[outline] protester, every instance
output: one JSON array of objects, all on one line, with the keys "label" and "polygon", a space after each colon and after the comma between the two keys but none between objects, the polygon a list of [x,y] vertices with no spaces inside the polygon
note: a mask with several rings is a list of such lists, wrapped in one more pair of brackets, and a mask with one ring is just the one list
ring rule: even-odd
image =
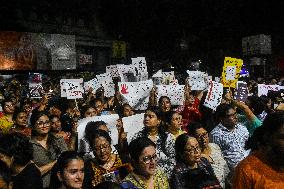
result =
[{"label": "protester", "polygon": [[225,188],[226,179],[229,173],[229,169],[227,163],[224,158],[220,148],[217,144],[213,143],[209,143],[209,137],[208,133],[205,129],[201,124],[197,122],[194,122],[190,124],[189,129],[189,134],[193,135],[197,140],[199,144],[201,151],[201,156],[206,158],[210,163],[213,169],[215,174],[219,181],[221,186]]},{"label": "protester", "polygon": [[28,116],[26,112],[22,110],[18,109],[14,112],[13,117],[14,124],[10,131],[11,132],[18,132],[30,138],[31,136],[31,129],[32,128],[28,127]]},{"label": "protester", "polygon": [[161,170],[158,167],[157,163],[158,157],[156,153],[156,144],[147,137],[140,137],[142,138],[137,138],[131,141],[129,145],[129,150],[131,159],[131,163],[134,169],[124,180],[125,181],[131,183],[128,185],[134,185],[134,187],[141,189],[157,188],[162,189],[169,189],[169,186],[166,174]]},{"label": "protester", "polygon": [[262,141],[260,141],[263,147],[256,150],[252,153],[237,166],[235,172],[233,179],[233,189],[253,188],[257,189],[261,188],[264,189],[279,188],[283,188],[284,184],[284,138],[283,140],[284,132],[284,111],[273,113],[267,116],[263,123]]},{"label": "protester", "polygon": [[166,122],[166,124],[165,122],[167,128],[166,129],[167,131],[173,135],[175,139],[180,135],[186,132],[182,130],[182,116],[178,113],[174,111],[170,111],[167,117]]},{"label": "protester", "polygon": [[147,137],[153,141],[156,145],[156,150],[158,158],[158,166],[159,166],[163,169],[166,174],[170,175],[173,168],[175,162],[174,161],[175,154],[174,149],[174,136],[168,132],[164,131],[164,127],[161,123],[161,121],[159,109],[158,109],[154,107],[152,108],[148,108],[145,113],[143,122],[144,126],[143,130],[139,132],[134,136],[132,140],[139,137]]},{"label": "protester", "polygon": [[51,172],[51,178],[50,182],[49,189],[78,189],[82,189],[83,187],[84,175],[84,162],[82,157],[78,155],[75,151],[64,151],[58,158],[56,163]]},{"label": "protester", "polygon": [[9,99],[4,99],[1,104],[1,105],[3,109],[3,114],[0,114],[0,132],[6,134],[4,133],[8,133],[10,129],[13,125],[13,115],[15,111],[15,106],[11,100]]},{"label": "protester", "polygon": [[50,120],[47,112],[42,112],[34,111],[31,118],[32,134],[31,141],[33,148],[33,160],[39,168],[43,177],[43,184],[44,188],[49,187],[50,177],[50,172],[52,168],[56,162],[56,158],[63,152],[69,150],[63,138],[61,137],[57,137],[50,132],[51,126]]},{"label": "protester", "polygon": [[246,127],[239,123],[236,116],[236,112],[233,106],[226,104],[222,104],[217,107],[215,114],[217,119],[219,123],[211,132],[209,136],[212,143],[216,143],[220,147],[225,159],[226,160],[231,171],[233,171],[237,164],[246,157],[249,153],[249,151],[245,150],[245,144],[249,137],[249,133]]},{"label": "protester", "polygon": [[19,133],[8,134],[0,137],[0,152],[1,156],[1,160],[5,160],[5,161],[12,171],[12,177],[13,189],[43,189],[43,182],[41,177],[41,173],[37,166],[32,162],[33,156],[33,150],[32,146],[27,137]]},{"label": "protester", "polygon": [[219,183],[209,162],[205,157],[201,157],[201,150],[199,146],[198,141],[193,137],[187,134],[181,134],[176,140],[175,146],[176,156],[176,161],[177,163],[172,173],[171,188],[177,189],[192,188],[213,188],[217,189],[222,188]]},{"label": "protester", "polygon": [[92,138],[88,138],[88,141],[90,146],[93,151],[95,157],[87,160],[86,163],[87,172],[86,173],[86,187],[89,188],[93,187],[102,182],[108,180],[108,173],[113,173],[117,171],[122,173],[124,171],[128,172],[127,171],[127,165],[123,165],[123,164],[119,156],[120,155],[114,154],[112,153],[111,144],[111,139],[107,132],[102,130],[98,130],[93,134]]}]

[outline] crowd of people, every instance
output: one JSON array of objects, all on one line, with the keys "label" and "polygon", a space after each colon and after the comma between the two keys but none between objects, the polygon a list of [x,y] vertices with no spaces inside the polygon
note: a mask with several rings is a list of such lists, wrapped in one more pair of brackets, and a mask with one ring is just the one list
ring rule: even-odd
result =
[{"label": "crowd of people", "polygon": [[[221,104],[214,110],[207,108],[203,104],[207,91],[192,91],[190,86],[186,81],[184,91],[184,105],[176,106],[172,105],[170,97],[162,96],[158,99],[154,87],[150,94],[148,109],[142,111],[136,110],[128,104],[122,102],[120,93],[117,89],[114,97],[105,98],[103,88],[94,91],[91,89],[84,94],[82,99],[70,100],[60,97],[60,85],[55,82],[45,85],[40,98],[31,98],[28,94],[28,88],[24,81],[14,77],[7,79],[1,79],[0,92],[2,110],[0,114],[0,188],[7,189],[87,189],[91,188],[100,189],[203,189],[224,189],[260,188],[279,189],[284,188],[284,111],[283,96],[280,92],[271,92],[258,98],[255,86],[262,81],[248,80],[249,97],[243,102],[234,99],[234,90],[225,88]],[[85,118],[113,114],[119,115],[116,125],[118,142],[112,141],[109,125],[102,121],[91,121],[87,123],[82,141],[78,141],[78,120]],[[122,118],[133,115],[137,113],[144,113],[144,128],[129,138],[124,130]],[[282,85],[284,81],[276,80],[276,84]],[[51,88],[53,93],[48,92]]]}]

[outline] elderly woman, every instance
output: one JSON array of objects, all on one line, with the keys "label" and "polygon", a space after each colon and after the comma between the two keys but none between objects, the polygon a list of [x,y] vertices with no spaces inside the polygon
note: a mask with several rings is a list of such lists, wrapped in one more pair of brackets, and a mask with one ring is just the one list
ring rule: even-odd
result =
[{"label": "elderly woman", "polygon": [[213,143],[209,143],[209,138],[208,133],[200,123],[196,122],[190,124],[189,129],[189,133],[193,135],[198,141],[199,145],[201,149],[201,156],[205,157],[211,164],[215,174],[219,181],[222,187],[225,188],[225,180],[229,173],[229,169],[227,163],[224,158],[221,151],[220,147],[217,144]]},{"label": "elderly woman", "polygon": [[166,174],[157,168],[157,163],[156,144],[147,137],[142,137],[134,140],[130,142],[129,149],[130,154],[131,158],[131,162],[134,169],[124,180],[122,184],[123,186],[125,185],[132,186],[127,188],[152,189],[169,189],[169,186]]},{"label": "elderly woman", "polygon": [[222,188],[219,183],[209,162],[207,159],[201,156],[201,150],[198,143],[197,139],[187,134],[181,134],[176,140],[175,146],[176,154],[176,161],[177,163],[173,171],[172,176],[172,188],[179,189],[195,188],[196,189],[209,188],[218,189]]},{"label": "elderly woman", "polygon": [[123,171],[127,172],[126,167],[127,169],[127,165],[123,165],[123,164],[119,156],[120,155],[114,154],[112,153],[111,144],[111,139],[109,135],[106,131],[101,130],[97,130],[96,133],[94,133],[92,138],[88,138],[88,141],[91,148],[95,157],[88,160],[86,162],[87,171],[85,176],[86,180],[85,179],[86,186],[87,188],[91,188],[104,181],[109,181],[109,175],[118,173],[122,177],[123,177],[122,173]]},{"label": "elderly woman", "polygon": [[34,156],[33,160],[39,168],[43,177],[43,184],[44,188],[49,187],[50,176],[50,172],[52,168],[56,162],[56,158],[63,152],[69,150],[63,138],[62,137],[58,137],[50,133],[51,127],[51,123],[47,112],[41,112],[35,111],[32,115],[31,120],[32,132],[31,141],[33,148],[33,156]]},{"label": "elderly woman", "polygon": [[146,137],[150,139],[156,144],[156,148],[158,159],[158,166],[162,168],[166,173],[168,175],[170,175],[175,163],[174,160],[175,156],[174,149],[174,136],[168,132],[164,131],[164,128],[161,123],[161,118],[159,110],[156,108],[148,108],[145,113],[144,118],[144,129],[137,133],[136,134],[133,138],[134,139],[140,137]]}]

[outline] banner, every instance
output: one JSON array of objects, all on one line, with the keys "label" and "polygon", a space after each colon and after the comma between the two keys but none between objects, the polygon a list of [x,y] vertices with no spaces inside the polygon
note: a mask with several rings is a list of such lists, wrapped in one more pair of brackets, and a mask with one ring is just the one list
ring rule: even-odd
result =
[{"label": "banner", "polygon": [[151,80],[146,80],[148,81],[132,82],[118,82],[119,90],[123,98],[125,104],[126,103],[127,103],[135,109],[142,110],[143,110],[147,109],[148,105],[150,92],[153,87],[153,81]]},{"label": "banner", "polygon": [[81,65],[92,64],[92,55],[80,54],[79,57],[79,64]]},{"label": "banner", "polygon": [[216,110],[217,106],[221,104],[222,97],[223,93],[223,85],[214,81],[210,81],[209,83],[209,87],[208,92],[205,99],[204,103],[204,107],[205,106],[213,110]]},{"label": "banner", "polygon": [[225,57],[223,69],[222,75],[221,82],[225,88],[226,87],[236,88],[236,84],[239,78],[241,69],[243,64],[243,60],[242,59],[238,59],[229,57]]},{"label": "banner", "polygon": [[158,99],[162,96],[166,96],[170,98],[172,106],[173,105],[183,105],[184,99],[184,85],[157,85],[157,99]]}]

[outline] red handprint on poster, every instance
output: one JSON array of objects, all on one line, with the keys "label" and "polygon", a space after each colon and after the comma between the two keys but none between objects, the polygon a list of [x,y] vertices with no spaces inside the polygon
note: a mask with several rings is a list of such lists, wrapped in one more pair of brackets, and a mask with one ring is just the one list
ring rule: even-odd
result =
[{"label": "red handprint on poster", "polygon": [[121,87],[121,94],[127,94],[130,93],[126,90],[128,90],[128,86],[125,85],[127,84],[122,84]]}]

